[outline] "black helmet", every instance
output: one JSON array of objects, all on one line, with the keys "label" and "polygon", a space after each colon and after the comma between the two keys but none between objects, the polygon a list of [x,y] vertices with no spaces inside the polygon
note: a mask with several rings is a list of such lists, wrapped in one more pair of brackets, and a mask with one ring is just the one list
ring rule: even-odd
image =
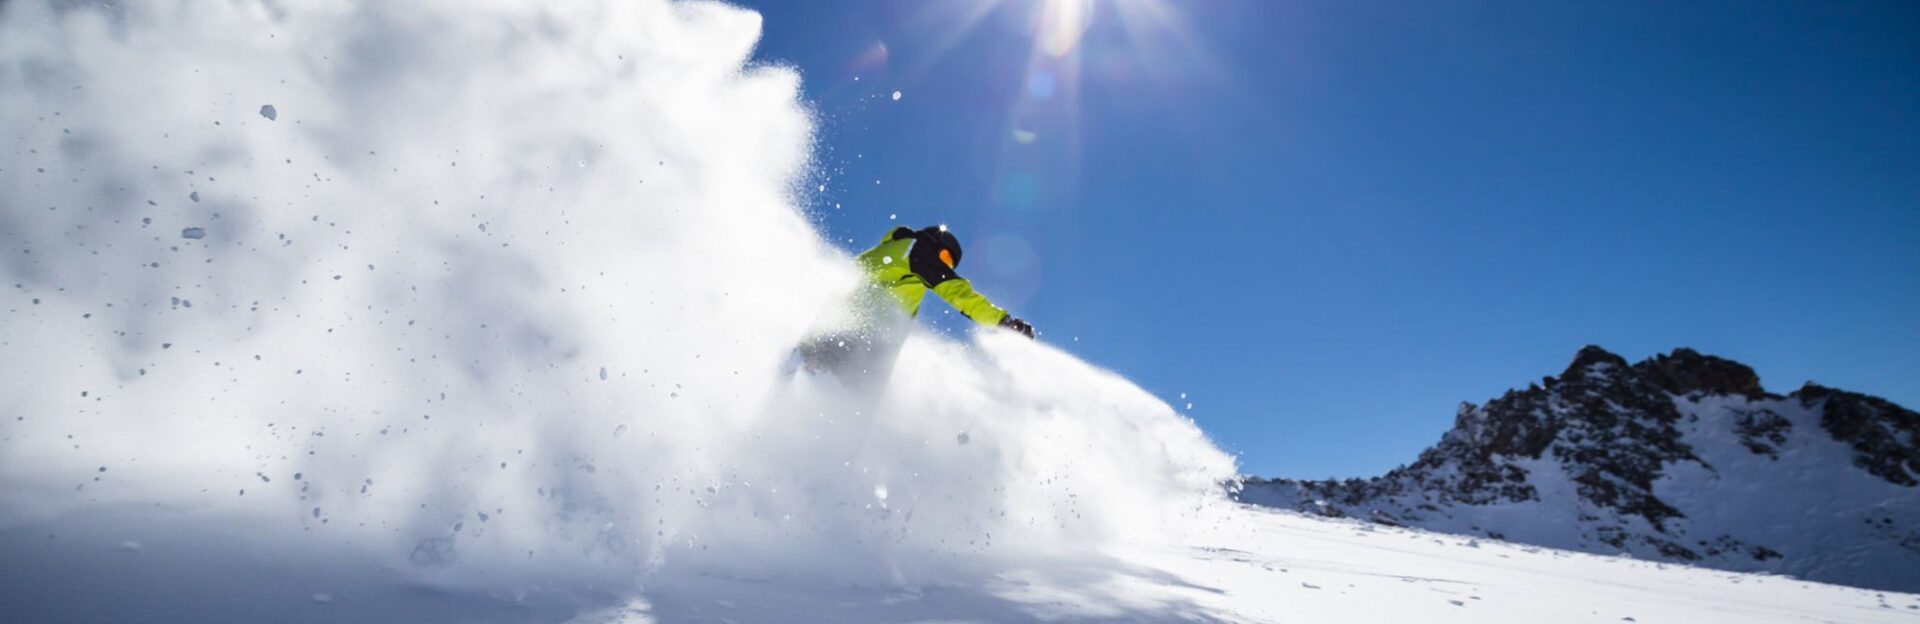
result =
[{"label": "black helmet", "polygon": [[959,263],[963,254],[962,248],[957,238],[943,225],[926,227],[921,231],[925,240],[933,241],[942,248],[950,252],[955,266]]}]

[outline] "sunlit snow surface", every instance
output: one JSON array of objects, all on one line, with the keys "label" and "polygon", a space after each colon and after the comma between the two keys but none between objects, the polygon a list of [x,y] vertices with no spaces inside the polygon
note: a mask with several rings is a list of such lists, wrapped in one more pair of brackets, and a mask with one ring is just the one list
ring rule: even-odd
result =
[{"label": "sunlit snow surface", "polygon": [[1114,544],[1107,557],[1067,561],[1010,561],[988,578],[918,584],[852,584],[823,579],[664,572],[622,582],[616,574],[547,568],[536,578],[515,564],[521,583],[498,581],[453,587],[421,580],[415,573],[328,548],[313,538],[250,539],[242,526],[189,528],[169,520],[135,524],[83,517],[57,528],[33,528],[61,534],[53,540],[10,530],[0,544],[7,561],[37,561],[33,569],[9,565],[0,597],[18,621],[292,622],[419,621],[619,623],[678,622],[1433,622],[1492,623],[1585,622],[1765,623],[1774,622],[1913,622],[1920,619],[1920,595],[1901,594],[1535,548],[1254,509],[1211,510],[1181,544]]},{"label": "sunlit snow surface", "polygon": [[915,334],[885,395],[867,400],[778,370],[792,345],[856,283],[847,258],[818,239],[793,194],[809,186],[811,125],[793,70],[746,65],[760,28],[757,15],[715,4],[466,2],[408,3],[157,2],[93,4],[16,0],[0,7],[0,394],[0,621],[772,621],[1116,619],[1290,619],[1289,614],[1377,612],[1382,620],[1478,619],[1476,608],[1618,620],[1636,612],[1873,618],[1912,613],[1903,595],[1883,607],[1862,592],[1552,555],[1519,556],[1510,569],[1493,552],[1234,508],[1218,494],[1234,466],[1187,418],[1130,383],[1045,345],[995,331],[962,341]]}]

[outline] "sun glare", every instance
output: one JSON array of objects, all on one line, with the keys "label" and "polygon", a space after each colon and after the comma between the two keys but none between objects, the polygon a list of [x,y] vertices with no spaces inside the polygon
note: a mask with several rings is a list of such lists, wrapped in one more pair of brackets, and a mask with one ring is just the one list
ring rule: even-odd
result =
[{"label": "sun glare", "polygon": [[1054,56],[1064,56],[1076,48],[1092,19],[1094,0],[1047,0],[1038,15],[1038,42],[1041,50]]},{"label": "sun glare", "polygon": [[[1167,0],[924,0],[911,18],[915,37],[928,53],[911,55],[918,66],[899,69],[908,74],[923,71],[965,39],[991,27],[986,36],[997,45],[1025,45],[1025,63],[992,67],[1009,78],[1005,110],[995,112],[1006,122],[998,174],[992,188],[996,213],[1014,222],[1032,216],[1074,191],[1081,152],[1084,81],[1099,81],[1099,92],[1155,97],[1168,92],[1167,88],[1213,67],[1188,18],[1187,11],[1204,9]],[[887,49],[878,43],[860,58],[856,76],[868,67],[887,66]]]}]

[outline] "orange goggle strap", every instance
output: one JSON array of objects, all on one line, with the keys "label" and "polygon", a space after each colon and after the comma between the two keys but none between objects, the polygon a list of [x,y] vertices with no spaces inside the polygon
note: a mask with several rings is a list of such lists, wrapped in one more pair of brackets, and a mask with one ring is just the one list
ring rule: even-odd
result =
[{"label": "orange goggle strap", "polygon": [[943,249],[939,251],[939,259],[947,266],[951,269],[957,268],[956,263],[950,251],[950,250]]}]

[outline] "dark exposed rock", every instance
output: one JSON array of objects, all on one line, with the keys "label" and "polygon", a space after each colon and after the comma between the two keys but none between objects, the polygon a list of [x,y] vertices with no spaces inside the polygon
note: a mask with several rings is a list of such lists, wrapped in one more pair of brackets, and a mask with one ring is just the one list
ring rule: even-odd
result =
[{"label": "dark exposed rock", "polygon": [[1633,367],[1652,384],[1674,394],[1685,395],[1697,392],[1725,395],[1740,395],[1758,399],[1766,395],[1758,376],[1751,368],[1739,363],[1708,355],[1702,355],[1689,348],[1678,348],[1670,354],[1658,355],[1641,362]]},{"label": "dark exposed rock", "polygon": [[1920,415],[1878,397],[1832,389],[1809,383],[1793,395],[1803,406],[1824,408],[1821,424],[1835,439],[1848,444],[1857,451],[1855,464],[1871,473],[1896,484],[1912,487],[1920,484]]},{"label": "dark exposed rock", "polygon": [[1732,555],[1747,557],[1757,561],[1763,561],[1782,558],[1782,554],[1772,549],[1761,546],[1756,546],[1730,536],[1723,535],[1713,540],[1701,540],[1697,542],[1702,553],[1709,556]]},{"label": "dark exposed rock", "polygon": [[1733,413],[1737,414],[1733,429],[1741,438],[1742,444],[1756,454],[1762,454],[1777,460],[1779,446],[1785,443],[1792,428],[1791,422],[1777,413],[1766,409],[1733,409]]},{"label": "dark exposed rock", "polygon": [[1596,345],[1587,345],[1578,351],[1574,359],[1561,375],[1561,379],[1575,378],[1598,366],[1603,370],[1610,368],[1619,369],[1624,369],[1628,367],[1627,361],[1620,356],[1612,353]]}]

